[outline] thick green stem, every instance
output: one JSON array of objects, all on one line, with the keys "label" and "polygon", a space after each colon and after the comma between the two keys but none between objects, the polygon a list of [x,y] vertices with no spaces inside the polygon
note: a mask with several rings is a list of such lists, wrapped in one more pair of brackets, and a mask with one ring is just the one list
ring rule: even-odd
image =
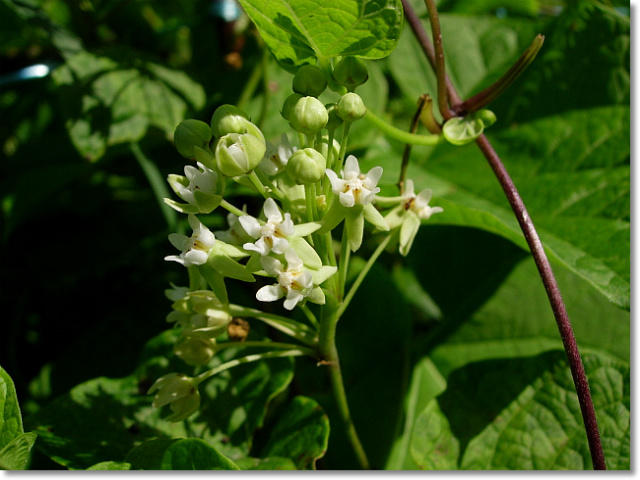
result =
[{"label": "thick green stem", "polygon": [[360,465],[362,469],[367,470],[371,468],[364,449],[356,431],[350,412],[339,361],[338,353],[335,344],[335,340],[336,328],[339,317],[333,303],[329,302],[324,308],[332,311],[332,313],[324,312],[328,314],[323,320],[322,327],[320,331],[319,348],[323,364],[327,365],[333,393],[340,417],[344,425],[349,440]]}]

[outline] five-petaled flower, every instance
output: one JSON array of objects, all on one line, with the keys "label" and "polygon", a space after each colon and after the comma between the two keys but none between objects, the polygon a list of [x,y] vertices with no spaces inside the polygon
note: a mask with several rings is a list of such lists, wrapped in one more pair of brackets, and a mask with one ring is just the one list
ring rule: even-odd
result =
[{"label": "five-petaled flower", "polygon": [[262,287],[256,294],[257,299],[264,302],[273,302],[285,296],[284,306],[286,310],[291,310],[311,292],[313,285],[313,278],[311,272],[305,269],[301,260],[293,249],[288,249],[284,254],[287,264],[286,269],[280,261],[275,258],[267,256],[261,258],[261,262],[264,269],[269,275],[276,276],[279,283]]},{"label": "five-petaled flower", "polygon": [[403,195],[404,199],[402,205],[404,210],[413,212],[422,220],[429,219],[433,214],[443,212],[443,208],[438,206],[434,207],[429,206],[429,202],[431,199],[433,193],[431,189],[425,189],[416,195],[414,191],[414,185],[412,179],[407,179],[405,187],[405,191]]},{"label": "five-petaled flower", "polygon": [[383,172],[383,168],[378,166],[371,169],[366,175],[361,174],[358,161],[353,155],[349,155],[346,160],[344,169],[342,173],[343,178],[339,178],[333,170],[329,169],[325,172],[331,183],[333,193],[339,196],[340,203],[346,207],[352,207],[355,205],[365,205],[369,204],[373,201],[375,196],[381,189],[376,186]]},{"label": "five-petaled flower", "polygon": [[260,170],[261,170],[268,175],[273,176],[283,171],[287,164],[289,159],[297,149],[297,147],[291,145],[286,134],[283,133],[281,137],[281,141],[279,145],[276,146],[267,141],[267,150],[264,157],[259,166]]},{"label": "five-petaled flower", "polygon": [[197,164],[198,168],[187,164],[184,168],[185,177],[189,182],[187,186],[179,185],[176,186],[178,195],[189,204],[198,205],[194,195],[194,192],[199,191],[209,194],[215,193],[216,189],[216,184],[218,180],[218,176],[215,171],[198,162]]},{"label": "five-petaled flower", "polygon": [[195,215],[190,214],[188,217],[189,224],[193,230],[193,236],[189,237],[181,234],[173,233],[169,235],[169,240],[173,246],[182,251],[181,255],[175,255],[164,257],[168,261],[175,261],[182,264],[187,267],[197,265],[202,265],[206,263],[210,252],[215,242],[215,236],[208,228],[199,221]]},{"label": "five-petaled flower", "polygon": [[273,199],[269,198],[265,202],[263,210],[267,220],[263,225],[256,219],[248,215],[241,216],[239,220],[245,231],[252,237],[258,239],[255,243],[244,243],[243,249],[259,252],[262,256],[268,255],[272,251],[276,254],[283,254],[289,246],[287,237],[294,233],[294,227],[290,213],[285,213],[284,217]]},{"label": "five-petaled flower", "polygon": [[193,378],[183,374],[175,373],[171,373],[158,378],[148,391],[148,395],[158,391],[152,403],[153,407],[159,408],[168,404],[173,412],[166,420],[172,422],[177,422],[185,419],[197,411],[200,405],[200,395],[198,389],[198,382]]}]

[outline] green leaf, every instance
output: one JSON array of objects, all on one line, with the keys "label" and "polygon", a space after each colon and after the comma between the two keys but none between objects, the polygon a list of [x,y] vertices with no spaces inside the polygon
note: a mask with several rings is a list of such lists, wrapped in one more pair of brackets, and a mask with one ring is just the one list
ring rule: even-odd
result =
[{"label": "green leaf", "polygon": [[[629,108],[625,106],[610,106],[546,117],[531,123],[513,127],[489,138],[512,176],[551,260],[565,266],[585,279],[617,306],[628,309],[630,298],[630,227],[628,219],[630,197],[629,164]],[[424,166],[429,175],[421,168],[409,170],[409,178],[413,178],[418,190],[427,186],[434,190],[432,204],[444,207],[444,213],[433,216],[427,223],[477,227],[502,236],[524,249],[528,249],[519,225],[506,201],[504,194],[482,154],[472,146],[457,148],[447,145],[439,145],[432,152]],[[400,163],[399,154],[395,157],[385,151],[368,159],[362,168],[380,164],[385,168],[385,178],[395,179]]]},{"label": "green leaf", "polygon": [[329,420],[321,407],[312,399],[305,397],[297,396],[292,401],[288,408],[273,429],[270,437],[262,452],[262,457],[286,457],[292,459],[298,469],[315,469],[315,462],[324,455],[327,448],[329,433]]},{"label": "green leaf", "polygon": [[401,33],[402,21],[402,9],[400,0],[347,0],[339,2],[302,2],[291,0],[240,0],[241,4],[258,29],[265,42],[280,64],[286,68],[293,70],[306,63],[314,64],[317,59],[351,55],[366,58],[383,58],[393,50]]},{"label": "green leaf", "polygon": [[191,438],[189,439],[182,439],[169,445],[162,457],[161,464],[162,470],[239,470],[239,467],[226,457],[220,453],[213,447],[202,440],[197,438]]},{"label": "green leaf", "polygon": [[[142,354],[143,364],[133,375],[120,379],[97,378],[76,386],[68,394],[58,398],[28,418],[28,423],[39,436],[37,447],[53,460],[69,468],[85,469],[99,462],[124,459],[134,446],[147,439],[156,437],[163,438],[186,437],[197,431],[200,438],[231,459],[246,457],[249,453],[255,431],[262,426],[269,405],[272,399],[286,388],[292,378],[293,362],[290,358],[274,359],[242,365],[213,377],[201,386],[202,404],[199,412],[184,422],[172,423],[165,420],[165,410],[151,407],[153,397],[145,393],[154,380],[171,371],[178,372],[185,368],[183,363],[172,354],[171,349],[178,335],[175,330],[169,330],[150,341]],[[212,366],[252,352],[229,348],[219,353]],[[127,463],[137,463],[126,458]]]},{"label": "green leaf", "polygon": [[60,95],[62,110],[72,142],[81,155],[92,161],[99,159],[109,146],[131,142],[136,142],[143,138],[150,127],[158,128],[171,138],[175,129],[190,108],[203,108],[205,99],[204,91],[200,85],[192,81],[183,72],[174,72],[155,64],[134,59],[126,59],[120,54],[114,57],[94,55],[84,51],[73,56],[52,74]]},{"label": "green leaf", "polygon": [[131,470],[131,466],[129,463],[123,462],[105,461],[107,462],[101,462],[90,467],[85,470]]},{"label": "green leaf", "polygon": [[429,358],[424,358],[414,366],[410,385],[405,398],[405,417],[403,431],[394,444],[393,449],[386,464],[385,469],[390,470],[415,470],[420,468],[410,455],[410,443],[417,417],[446,387],[446,382],[433,363]]},{"label": "green leaf", "polygon": [[8,373],[0,366],[0,448],[4,448],[8,445],[15,439],[24,433],[21,414],[14,383]]},{"label": "green leaf", "polygon": [[271,457],[269,458],[246,458],[237,460],[236,463],[241,470],[296,470],[296,466],[290,458],[278,457]]},{"label": "green leaf", "polygon": [[8,444],[3,447],[0,451],[0,468],[4,470],[26,470],[30,452],[37,438],[37,435],[33,433],[22,433],[16,437]]},{"label": "green leaf", "polygon": [[430,402],[417,418],[414,425],[411,446],[411,455],[421,470],[456,470],[459,454],[459,442],[452,434],[447,418],[443,414],[436,400]]},{"label": "green leaf", "polygon": [[[467,469],[592,469],[591,461],[578,402],[564,352],[553,352],[525,360],[527,366],[514,364],[508,366],[501,362],[471,365],[449,380],[450,392],[439,403],[451,422],[455,418],[454,431],[460,432],[460,428],[468,428],[473,417],[478,414],[479,405],[471,406],[470,392],[477,392],[478,396],[488,403],[492,389],[507,390],[515,383],[521,382],[522,374],[518,375],[516,368],[531,372],[531,380],[524,384],[520,393],[495,416],[491,417],[500,401],[494,403],[494,407],[482,415],[489,421],[479,434],[470,440],[463,455],[460,467]],[[622,363],[589,353],[583,359],[590,384],[609,469],[630,469],[629,447],[630,443],[629,410],[630,405],[629,366]]]}]

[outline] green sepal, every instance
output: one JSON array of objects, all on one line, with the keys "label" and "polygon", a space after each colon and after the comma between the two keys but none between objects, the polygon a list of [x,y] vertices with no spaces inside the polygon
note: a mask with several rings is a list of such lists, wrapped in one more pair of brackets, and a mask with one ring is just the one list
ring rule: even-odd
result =
[{"label": "green sepal", "polygon": [[323,305],[326,303],[326,300],[324,292],[319,286],[314,286],[308,293],[304,299],[316,304]]},{"label": "green sepal", "polygon": [[400,229],[399,248],[401,255],[405,256],[408,254],[413,242],[420,227],[421,222],[418,216],[412,212],[407,212]]},{"label": "green sepal", "polygon": [[296,236],[291,236],[287,238],[289,244],[295,251],[300,259],[302,260],[303,264],[309,268],[317,270],[322,267],[322,261],[315,250],[304,238]]},{"label": "green sepal", "polygon": [[406,211],[401,204],[388,212],[384,217],[385,221],[389,228],[389,229],[393,229],[398,227],[402,225]]},{"label": "green sepal", "polygon": [[239,263],[224,252],[222,245],[228,245],[218,241],[214,245],[210,252],[207,264],[223,276],[228,277],[247,282],[252,282],[256,280],[251,273],[246,268],[246,267]]},{"label": "green sepal", "polygon": [[194,190],[194,199],[197,205],[198,213],[209,214],[218,207],[222,201],[223,197],[220,195],[213,194],[205,192],[198,190]]},{"label": "green sepal", "polygon": [[213,170],[215,169],[215,158],[212,152],[207,149],[200,148],[195,145],[194,150],[196,161]]},{"label": "green sepal", "polygon": [[258,271],[262,271],[262,266],[260,260],[262,255],[257,252],[252,252],[250,257],[245,266],[248,271],[254,274],[259,274]]},{"label": "green sepal", "polygon": [[483,133],[484,129],[492,125],[496,120],[495,114],[488,110],[484,109],[469,114],[464,117],[454,117],[445,122],[442,128],[442,132],[445,139],[454,145],[460,146],[471,142],[478,138]]},{"label": "green sepal", "polygon": [[361,205],[356,205],[349,208],[348,207],[345,218],[345,226],[348,240],[351,251],[354,252],[358,250],[362,244],[364,228],[364,220],[363,209]]},{"label": "green sepal", "polygon": [[316,270],[310,270],[313,278],[313,283],[316,285],[320,285],[329,278],[337,271],[337,267],[333,266],[323,266]]},{"label": "green sepal", "polygon": [[345,218],[346,212],[347,209],[334,197],[334,200],[324,216],[322,220],[322,227],[316,232],[321,235],[322,235],[331,231]]},{"label": "green sepal", "polygon": [[218,247],[222,253],[232,258],[244,258],[250,255],[247,251],[237,246],[233,245],[217,240],[215,244],[219,244]]},{"label": "green sepal", "polygon": [[389,231],[390,228],[385,219],[375,207],[374,205],[370,203],[364,206],[363,212],[364,218],[378,229],[382,231]]},{"label": "green sepal", "polygon": [[322,224],[318,222],[309,222],[307,223],[303,223],[294,225],[294,235],[303,237],[309,235],[322,227]]},{"label": "green sepal", "polygon": [[211,139],[212,135],[210,126],[204,122],[193,119],[188,119],[181,122],[176,128],[174,135],[174,142],[177,150],[183,157],[191,159],[195,157],[194,148],[208,145]]},{"label": "green sepal", "polygon": [[165,204],[166,204],[175,210],[181,213],[186,214],[195,214],[200,213],[199,209],[196,205],[186,204],[180,203],[168,198],[164,198],[163,200]]},{"label": "green sepal", "polygon": [[224,278],[222,275],[207,264],[198,267],[199,272],[205,279],[207,283],[215,295],[221,302],[224,305],[228,305],[229,301],[226,286],[224,282]]},{"label": "green sepal", "polygon": [[181,187],[187,188],[189,184],[188,180],[185,176],[176,174],[170,174],[166,177],[170,187],[175,194],[178,195],[179,189]]}]

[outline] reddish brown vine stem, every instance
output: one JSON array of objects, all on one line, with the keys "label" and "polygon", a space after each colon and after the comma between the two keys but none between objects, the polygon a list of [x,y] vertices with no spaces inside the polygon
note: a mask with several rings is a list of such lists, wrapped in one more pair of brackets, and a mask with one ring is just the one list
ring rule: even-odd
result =
[{"label": "reddish brown vine stem", "polygon": [[[493,170],[512,208],[529,247],[539,272],[549,299],[565,350],[572,375],[581,409],[594,469],[605,470],[606,464],[594,407],[586,375],[573,330],[558,285],[536,229],[515,186],[502,162],[485,135],[481,135],[476,142]],[[406,18],[428,59],[436,72],[442,72],[437,76],[439,84],[438,92],[447,91],[451,109],[455,111],[462,103],[453,86],[444,72],[444,55],[437,55],[418,17],[407,0],[402,0]],[[437,14],[433,0],[425,0],[432,22],[437,21]],[[433,31],[438,38],[439,27]]]}]

